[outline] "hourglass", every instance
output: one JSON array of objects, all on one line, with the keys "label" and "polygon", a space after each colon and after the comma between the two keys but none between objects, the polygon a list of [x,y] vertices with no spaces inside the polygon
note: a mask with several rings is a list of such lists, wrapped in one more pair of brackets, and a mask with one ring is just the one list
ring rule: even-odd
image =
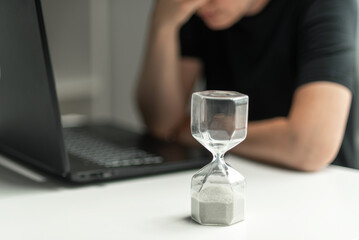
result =
[{"label": "hourglass", "polygon": [[245,201],[245,179],[241,174],[225,163],[224,158],[224,154],[229,150],[234,147],[245,139],[247,132],[248,104],[248,96],[237,92],[227,91],[205,91],[192,94],[191,117],[191,132],[194,138],[199,142],[213,154],[213,160],[194,175],[191,182],[191,204],[192,218],[199,223],[205,225],[231,225],[244,219]]}]

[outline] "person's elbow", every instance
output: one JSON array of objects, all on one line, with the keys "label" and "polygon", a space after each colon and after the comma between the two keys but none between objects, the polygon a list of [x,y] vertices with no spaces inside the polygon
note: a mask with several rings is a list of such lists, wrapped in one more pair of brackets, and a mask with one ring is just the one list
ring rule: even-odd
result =
[{"label": "person's elbow", "polygon": [[170,141],[175,138],[175,134],[172,128],[168,127],[165,127],[154,124],[146,124],[147,130],[153,137],[166,141]]},{"label": "person's elbow", "polygon": [[146,130],[149,134],[156,138],[167,141],[171,141],[175,138],[176,132],[176,126],[178,125],[178,121],[174,121],[174,120],[165,116],[160,117],[156,115],[152,112],[150,111],[146,113],[142,108],[141,115],[142,113],[142,118],[144,122]]},{"label": "person's elbow", "polygon": [[324,152],[320,152],[316,150],[309,150],[309,152],[302,154],[302,158],[297,158],[296,164],[294,165],[294,169],[305,172],[316,172],[321,170],[328,166],[334,159],[335,158],[331,155]]},{"label": "person's elbow", "polygon": [[328,166],[335,158],[339,150],[340,142],[342,141],[336,140],[326,141],[314,140],[312,141],[308,141],[301,143],[297,144],[293,152],[292,156],[294,159],[292,167],[296,170],[306,172],[316,172],[321,170]]},{"label": "person's elbow", "polygon": [[172,139],[175,133],[174,132],[174,124],[170,124],[166,119],[159,119],[155,116],[151,116],[151,114],[146,114],[142,113],[142,117],[145,125],[146,131],[154,137],[163,140],[167,141]]}]

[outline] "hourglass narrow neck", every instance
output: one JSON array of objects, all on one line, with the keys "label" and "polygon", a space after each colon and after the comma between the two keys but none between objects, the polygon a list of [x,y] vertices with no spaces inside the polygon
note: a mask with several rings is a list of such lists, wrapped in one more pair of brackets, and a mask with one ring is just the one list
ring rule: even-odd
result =
[{"label": "hourglass narrow neck", "polygon": [[224,159],[224,154],[222,153],[213,153],[213,160],[211,161],[223,164],[225,164]]}]

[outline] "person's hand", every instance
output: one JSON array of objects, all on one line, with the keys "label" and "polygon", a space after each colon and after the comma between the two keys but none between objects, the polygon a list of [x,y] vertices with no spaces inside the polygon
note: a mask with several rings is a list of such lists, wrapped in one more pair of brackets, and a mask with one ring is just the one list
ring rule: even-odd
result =
[{"label": "person's hand", "polygon": [[165,25],[169,25],[173,27],[179,27],[187,21],[190,16],[194,14],[194,12],[206,2],[209,0],[157,0],[154,11],[153,19],[155,24]]}]

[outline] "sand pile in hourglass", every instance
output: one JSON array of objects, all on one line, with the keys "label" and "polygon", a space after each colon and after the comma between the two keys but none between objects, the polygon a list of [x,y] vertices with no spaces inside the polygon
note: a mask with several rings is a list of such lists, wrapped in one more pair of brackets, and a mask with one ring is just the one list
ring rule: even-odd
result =
[{"label": "sand pile in hourglass", "polygon": [[233,222],[237,222],[244,219],[244,213],[245,209],[244,202],[244,198],[243,194],[237,192],[233,192],[227,187],[220,185],[213,185],[194,195],[193,194],[191,202],[192,210],[192,214],[196,219],[200,219],[204,222],[215,222],[221,225],[229,225]]}]

